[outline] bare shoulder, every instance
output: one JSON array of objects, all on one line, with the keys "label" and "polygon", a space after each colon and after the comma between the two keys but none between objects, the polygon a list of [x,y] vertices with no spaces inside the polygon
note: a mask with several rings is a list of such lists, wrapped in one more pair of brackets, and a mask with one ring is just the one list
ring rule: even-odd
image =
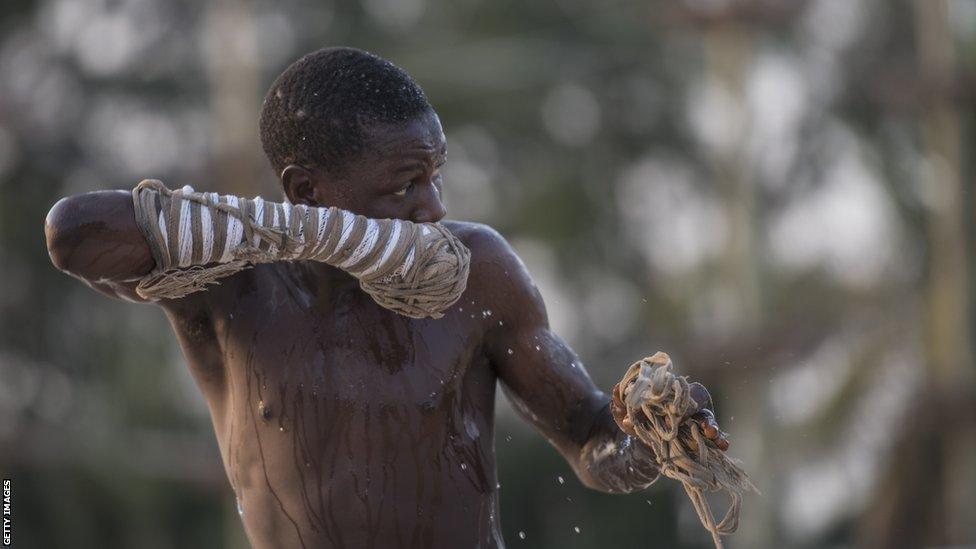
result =
[{"label": "bare shoulder", "polygon": [[545,308],[540,295],[526,267],[513,248],[501,234],[490,226],[478,223],[453,221],[442,222],[449,229],[471,250],[471,267],[468,286],[470,291],[494,304],[496,309],[507,311],[511,317],[526,320],[545,318]]},{"label": "bare shoulder", "polygon": [[442,223],[454,233],[471,252],[471,282],[488,282],[493,286],[514,284],[531,285],[531,280],[523,263],[507,240],[495,229],[485,224],[459,221],[450,221]]},{"label": "bare shoulder", "polygon": [[472,263],[483,263],[487,260],[502,260],[519,261],[517,255],[503,236],[496,230],[488,225],[480,223],[453,220],[441,222],[472,251]]}]

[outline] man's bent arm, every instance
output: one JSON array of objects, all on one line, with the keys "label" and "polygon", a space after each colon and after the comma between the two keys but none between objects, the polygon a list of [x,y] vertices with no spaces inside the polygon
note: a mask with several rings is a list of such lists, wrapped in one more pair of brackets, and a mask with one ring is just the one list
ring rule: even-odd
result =
[{"label": "man's bent arm", "polygon": [[489,302],[483,306],[493,311],[491,327],[486,337],[486,350],[503,384],[505,391],[519,412],[556,447],[572,467],[583,484],[594,489],[613,493],[629,492],[645,488],[655,481],[659,472],[652,452],[646,445],[623,432],[615,423],[610,411],[610,398],[595,386],[575,353],[550,330],[544,304],[524,266],[501,236],[486,227],[474,238],[482,242],[472,242],[472,277],[486,277],[478,286],[491,288]]},{"label": "man's bent arm", "polygon": [[62,200],[49,213],[46,230],[52,261],[61,269],[104,291],[99,285],[121,285],[127,293],[115,292],[116,296],[171,300],[186,297],[255,263],[297,260],[321,261],[345,271],[360,280],[362,288],[386,308],[414,318],[438,317],[464,290],[468,272],[469,251],[448,230],[435,223],[415,223],[400,219],[375,220],[333,207],[317,207],[195,192],[190,186],[172,192],[157,180],[145,180],[131,192],[131,204],[120,204],[121,193],[94,193]]}]

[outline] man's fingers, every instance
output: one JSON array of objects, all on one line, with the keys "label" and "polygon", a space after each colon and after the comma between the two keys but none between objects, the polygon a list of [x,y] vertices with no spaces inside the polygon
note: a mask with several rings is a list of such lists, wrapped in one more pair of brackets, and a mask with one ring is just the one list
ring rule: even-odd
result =
[{"label": "man's fingers", "polygon": [[622,407],[624,402],[622,401],[620,385],[614,385],[612,392],[612,400],[615,405]]},{"label": "man's fingers", "polygon": [[714,441],[716,447],[723,451],[727,451],[730,446],[729,441],[724,435]]},{"label": "man's fingers", "polygon": [[613,419],[622,430],[629,435],[636,436],[636,432],[631,420],[627,415],[626,408],[623,403],[620,393],[620,385],[615,385],[612,392],[610,407]]},{"label": "man's fingers", "polygon": [[610,408],[611,406],[611,411],[615,419],[619,422],[626,414],[626,408],[623,403],[620,394],[620,390],[619,386],[614,386],[612,393]]},{"label": "man's fingers", "polygon": [[713,419],[704,419],[699,423],[703,434],[709,439],[714,441],[727,440],[727,434],[719,428],[717,422]]},{"label": "man's fingers", "polygon": [[720,435],[721,431],[711,411],[706,409],[692,416],[692,418],[699,426],[706,437],[710,439],[714,439]]},{"label": "man's fingers", "polygon": [[[690,395],[697,405],[697,409],[686,419],[691,419],[697,423],[705,437],[713,442],[716,447],[724,451],[728,449],[730,445],[726,435],[720,428],[711,409],[712,405],[711,395],[701,383],[691,383],[689,387]],[[632,436],[636,436],[636,432],[622,399],[620,384],[613,386],[611,397],[611,410],[614,420],[623,431]],[[664,420],[666,428],[671,429],[667,416]]]},{"label": "man's fingers", "polygon": [[727,438],[727,434],[721,430],[712,412],[708,409],[705,409],[692,416],[692,420],[698,424],[704,436],[710,440],[721,450],[727,450],[730,444]]},{"label": "man's fingers", "polygon": [[703,433],[706,437],[713,440],[719,436],[719,430],[716,423],[707,419],[701,419],[699,423]]},{"label": "man's fingers", "polygon": [[627,434],[633,436],[637,436],[635,428],[633,423],[629,416],[624,415],[624,416],[618,418],[616,417],[614,418],[619,427]]}]

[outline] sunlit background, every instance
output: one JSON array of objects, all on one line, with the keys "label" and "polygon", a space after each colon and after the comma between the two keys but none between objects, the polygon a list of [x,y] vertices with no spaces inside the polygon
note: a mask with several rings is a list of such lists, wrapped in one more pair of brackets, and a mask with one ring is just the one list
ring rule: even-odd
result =
[{"label": "sunlit background", "polygon": [[[733,449],[764,494],[748,497],[731,547],[934,547],[976,544],[976,400],[974,396],[974,127],[976,76],[976,2],[969,0],[660,1],[638,0],[425,0],[303,1],[5,0],[0,7],[0,474],[15,481],[15,547],[246,547],[205,409],[160,310],[109,300],[53,270],[41,234],[44,215],[58,197],[97,189],[129,188],[145,177],[241,195],[281,196],[258,143],[257,117],[264,92],[278,73],[300,55],[326,45],[358,46],[393,60],[419,80],[442,118],[450,147],[444,188],[450,217],[492,224],[513,243],[536,279],[557,332],[577,350],[600,387],[612,387],[630,363],[657,350],[668,350],[681,370],[709,386]],[[520,420],[500,395],[496,439],[501,482],[501,522],[509,547],[710,547],[710,542],[679,485],[665,479],[639,495],[609,496],[585,490],[553,449]]]}]

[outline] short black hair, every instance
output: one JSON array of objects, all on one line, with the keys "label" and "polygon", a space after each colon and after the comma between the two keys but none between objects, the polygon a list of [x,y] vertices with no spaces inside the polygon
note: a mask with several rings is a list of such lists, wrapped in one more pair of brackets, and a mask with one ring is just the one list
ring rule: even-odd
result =
[{"label": "short black hair", "polygon": [[288,164],[299,164],[307,167],[318,166],[341,172],[349,160],[361,153],[365,145],[365,128],[368,124],[405,122],[432,108],[422,89],[407,73],[392,63],[375,55],[355,48],[333,47],[309,53],[290,65],[274,82],[265,97],[260,116],[260,135],[264,150],[278,177]]}]

